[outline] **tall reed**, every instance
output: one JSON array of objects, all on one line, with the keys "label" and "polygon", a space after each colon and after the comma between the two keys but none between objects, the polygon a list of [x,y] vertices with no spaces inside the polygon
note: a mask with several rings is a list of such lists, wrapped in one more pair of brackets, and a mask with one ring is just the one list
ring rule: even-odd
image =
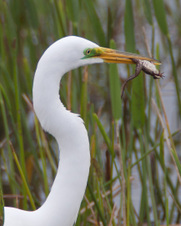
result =
[{"label": "tall reed", "polygon": [[[75,70],[63,78],[60,92],[61,100],[71,111],[80,113],[88,130],[90,140],[91,164],[89,180],[84,200],[83,200],[76,225],[119,225],[123,224],[132,225],[141,225],[145,222],[150,225],[154,222],[156,226],[164,223],[168,225],[181,222],[181,203],[180,196],[181,188],[180,179],[181,175],[180,152],[180,129],[175,131],[169,130],[173,123],[167,120],[167,113],[162,101],[162,87],[167,85],[171,80],[174,85],[175,97],[177,109],[177,121],[180,122],[181,110],[179,72],[181,67],[180,50],[180,14],[181,6],[179,1],[165,1],[161,0],[115,1],[59,0],[45,1],[26,0],[18,1],[0,1],[0,129],[1,188],[3,189],[5,205],[9,205],[24,209],[32,210],[39,207],[47,196],[56,173],[58,154],[58,148],[53,139],[43,131],[34,115],[31,101],[32,97],[31,91],[34,72],[39,58],[43,52],[53,41],[70,34],[86,37],[102,46],[149,55],[162,61],[161,71],[164,71],[165,79],[156,83],[153,79],[142,73],[134,80],[128,83],[125,94],[121,101],[120,95],[121,85],[125,78],[133,74],[136,67],[109,65],[97,65]],[[0,215],[3,216],[3,204],[0,198]],[[166,156],[170,158],[172,169],[167,163]],[[135,189],[139,186],[139,194],[135,193]],[[173,175],[177,179],[172,181]]]}]

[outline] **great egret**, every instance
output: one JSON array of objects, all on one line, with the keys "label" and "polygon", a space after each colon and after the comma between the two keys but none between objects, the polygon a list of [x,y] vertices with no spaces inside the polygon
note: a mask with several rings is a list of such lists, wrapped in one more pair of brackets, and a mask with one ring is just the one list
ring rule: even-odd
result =
[{"label": "great egret", "polygon": [[4,207],[5,219],[4,226],[72,226],[76,220],[80,206],[86,187],[89,171],[90,164],[89,143],[87,132],[83,122],[79,115],[72,113],[65,109],[59,98],[59,87],[62,76],[67,72],[78,67],[85,65],[104,62],[117,63],[133,63],[132,59],[138,59],[152,61],[157,64],[153,59],[143,57],[133,54],[119,52],[107,48],[103,48],[94,43],[83,38],[72,36],[68,36],[57,41],[46,50],[39,61],[35,74],[33,85],[33,103],[35,112],[44,130],[53,135],[58,143],[60,150],[60,159],[56,177],[53,184],[51,191],[45,202],[40,208],[35,211],[26,211],[10,207]]}]

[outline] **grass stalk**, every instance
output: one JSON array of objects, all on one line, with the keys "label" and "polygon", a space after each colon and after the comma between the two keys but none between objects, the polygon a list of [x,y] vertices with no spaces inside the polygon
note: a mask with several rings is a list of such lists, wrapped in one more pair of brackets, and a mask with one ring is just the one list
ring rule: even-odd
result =
[{"label": "grass stalk", "polygon": [[43,132],[41,128],[40,129],[39,124],[37,119],[35,116],[35,123],[36,135],[38,142],[40,154],[41,159],[42,163],[43,173],[43,178],[44,184],[45,194],[47,197],[49,192],[48,181],[47,171],[46,164],[46,160],[44,152],[42,143],[41,142],[42,138],[41,140],[42,135],[41,135]]},{"label": "grass stalk", "polygon": [[37,209],[36,208],[34,201],[29,188],[27,183],[26,178],[24,174],[23,170],[17,156],[13,146],[11,142],[10,141],[10,145],[14,159],[16,163],[18,169],[22,180],[25,188],[26,190],[26,194],[28,195],[29,199],[31,205],[33,210]]},{"label": "grass stalk", "polygon": [[120,152],[119,159],[120,166],[121,178],[121,195],[123,202],[122,200],[123,216],[123,225],[126,226],[128,222],[128,226],[129,224],[129,220],[127,223],[126,218],[127,220],[126,209],[126,182],[124,174],[123,157],[123,153],[122,153],[123,151],[121,147],[120,141],[119,130],[119,126],[117,121],[115,122],[116,130],[116,139],[117,145],[119,148],[119,154]]},{"label": "grass stalk", "polygon": [[[8,1],[0,1],[0,126],[0,149],[2,186],[4,194],[13,197],[17,194],[22,193],[24,197],[21,207],[25,209],[34,209],[33,198],[37,205],[42,201],[40,197],[48,195],[49,189],[48,183],[51,179],[47,175],[55,175],[57,167],[57,147],[51,137],[46,135],[41,129],[37,121],[34,122],[31,98],[33,75],[39,58],[47,47],[57,39],[70,34],[81,36],[93,41],[101,46],[115,48],[132,52],[139,52],[144,55],[152,56],[162,62],[161,72],[164,72],[165,79],[160,82],[161,86],[156,83],[156,92],[154,92],[155,83],[152,77],[147,79],[148,75],[139,76],[137,80],[130,82],[123,99],[120,98],[121,85],[125,78],[131,74],[134,68],[111,64],[110,66],[96,65],[89,67],[90,74],[88,78],[87,70],[78,69],[71,72],[71,76],[62,79],[60,93],[62,102],[72,111],[81,115],[84,120],[90,139],[92,166],[91,164],[89,182],[86,197],[83,201],[76,226],[83,225],[89,226],[94,225],[134,225],[146,223],[150,226],[153,220],[156,225],[163,223],[171,224],[180,222],[180,212],[181,206],[179,194],[181,183],[181,168],[178,153],[180,149],[180,127],[171,132],[172,122],[168,121],[163,104],[161,88],[163,83],[165,90],[172,77],[176,93],[175,94],[178,110],[176,118],[181,119],[181,102],[179,92],[180,82],[178,78],[181,66],[179,42],[180,38],[180,4],[176,1],[166,3],[162,0],[120,1],[90,1],[84,0],[50,1],[46,4],[42,1],[28,1],[22,0],[23,5],[18,1],[10,0]],[[177,173],[177,181],[172,181],[172,174],[167,165],[164,147],[165,143],[169,148],[170,155],[174,162],[174,168]],[[18,162],[13,160],[17,158],[21,168],[22,185],[17,182],[16,173]],[[135,204],[136,195],[134,189],[139,182],[141,197]],[[5,199],[5,205],[16,205],[16,201],[9,199]],[[139,181],[132,182],[130,178],[134,177],[135,170]],[[15,158],[11,148],[10,141],[13,145],[13,149],[18,150]],[[30,179],[32,192],[28,190],[27,180]],[[153,156],[154,162],[154,170],[149,160]],[[170,29],[178,32],[171,36]],[[29,195],[34,196],[29,205]],[[26,98],[26,102],[22,101],[22,93]],[[41,183],[37,183],[37,179],[43,183],[43,190]],[[160,179],[159,169],[163,175]],[[152,104],[154,98],[156,99],[156,103]],[[116,184],[120,189],[115,190]],[[121,202],[116,200],[117,196]],[[158,183],[162,180],[163,184]],[[144,33],[144,37],[140,34]]]}]

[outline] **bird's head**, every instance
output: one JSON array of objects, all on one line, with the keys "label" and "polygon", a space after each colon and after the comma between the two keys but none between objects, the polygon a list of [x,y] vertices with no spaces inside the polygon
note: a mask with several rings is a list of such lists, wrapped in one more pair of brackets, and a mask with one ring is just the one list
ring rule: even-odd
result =
[{"label": "bird's head", "polygon": [[80,37],[72,36],[67,36],[57,41],[48,48],[43,55],[44,63],[47,61],[47,64],[50,65],[50,61],[52,66],[59,65],[60,67],[63,65],[65,72],[66,72],[78,67],[90,64],[101,63],[105,62],[110,63],[116,63],[132,64],[136,63],[131,60],[133,59],[137,59],[151,61],[154,65],[160,64],[158,61],[148,57],[144,57],[136,54],[126,52],[122,52],[115,50],[101,47],[94,43],[86,39]]},{"label": "bird's head", "polygon": [[101,47],[94,43],[83,38],[78,37],[74,36],[69,36],[61,39],[52,44],[44,53],[41,58],[38,64],[34,79],[33,88],[33,98],[34,108],[37,115],[42,125],[45,130],[50,131],[51,126],[50,115],[54,113],[59,105],[59,96],[58,94],[60,81],[63,75],[69,71],[78,67],[90,64],[101,63],[105,62],[112,63],[122,63],[131,64],[135,63],[135,59],[146,60],[150,61],[155,64],[158,64],[158,61],[149,58],[134,54],[124,52],[120,52],[112,49],[106,48]]}]

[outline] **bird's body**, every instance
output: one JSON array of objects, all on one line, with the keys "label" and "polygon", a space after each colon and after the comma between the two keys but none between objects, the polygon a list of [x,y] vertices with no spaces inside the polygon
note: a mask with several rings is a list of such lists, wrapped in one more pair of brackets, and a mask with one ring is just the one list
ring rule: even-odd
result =
[{"label": "bird's body", "polygon": [[[82,120],[79,116],[65,109],[59,98],[59,93],[60,81],[63,75],[70,70],[70,57],[74,63],[71,69],[81,66],[80,59],[84,57],[83,50],[88,47],[92,48],[97,47],[97,45],[84,39],[81,40],[82,44],[85,42],[85,45],[82,45],[82,49],[80,56],[77,56],[77,49],[78,48],[76,41],[80,42],[80,38],[73,37],[69,36],[69,42],[67,42],[67,37],[56,42],[50,47],[45,52],[39,61],[35,75],[33,86],[33,103],[36,114],[44,130],[53,135],[57,141],[60,149],[60,159],[56,177],[49,195],[44,204],[37,211],[23,211],[15,208],[5,207],[5,226],[27,226],[31,225],[38,226],[61,226],[67,226],[71,225],[75,222],[82,199],[85,192],[89,172],[90,162],[89,143],[86,129]],[[65,49],[69,54],[66,60]],[[82,60],[82,66],[86,62]]]},{"label": "bird's body", "polygon": [[[100,49],[98,45],[83,38],[73,36],[69,36],[61,39],[56,42],[47,49],[39,61],[36,71],[33,84],[33,105],[37,116],[43,129],[54,136],[60,148],[60,156],[57,174],[49,195],[44,204],[37,211],[25,211],[10,207],[5,207],[5,222],[4,226],[71,226],[76,220],[82,199],[86,188],[89,171],[90,163],[89,142],[87,132],[83,122],[79,115],[72,113],[65,109],[59,98],[59,89],[62,76],[67,72],[73,69],[84,65],[103,62],[102,55],[104,55],[104,61],[105,59],[104,50]],[[91,50],[93,55],[90,55],[89,50]],[[109,57],[106,56],[107,62]]]}]

